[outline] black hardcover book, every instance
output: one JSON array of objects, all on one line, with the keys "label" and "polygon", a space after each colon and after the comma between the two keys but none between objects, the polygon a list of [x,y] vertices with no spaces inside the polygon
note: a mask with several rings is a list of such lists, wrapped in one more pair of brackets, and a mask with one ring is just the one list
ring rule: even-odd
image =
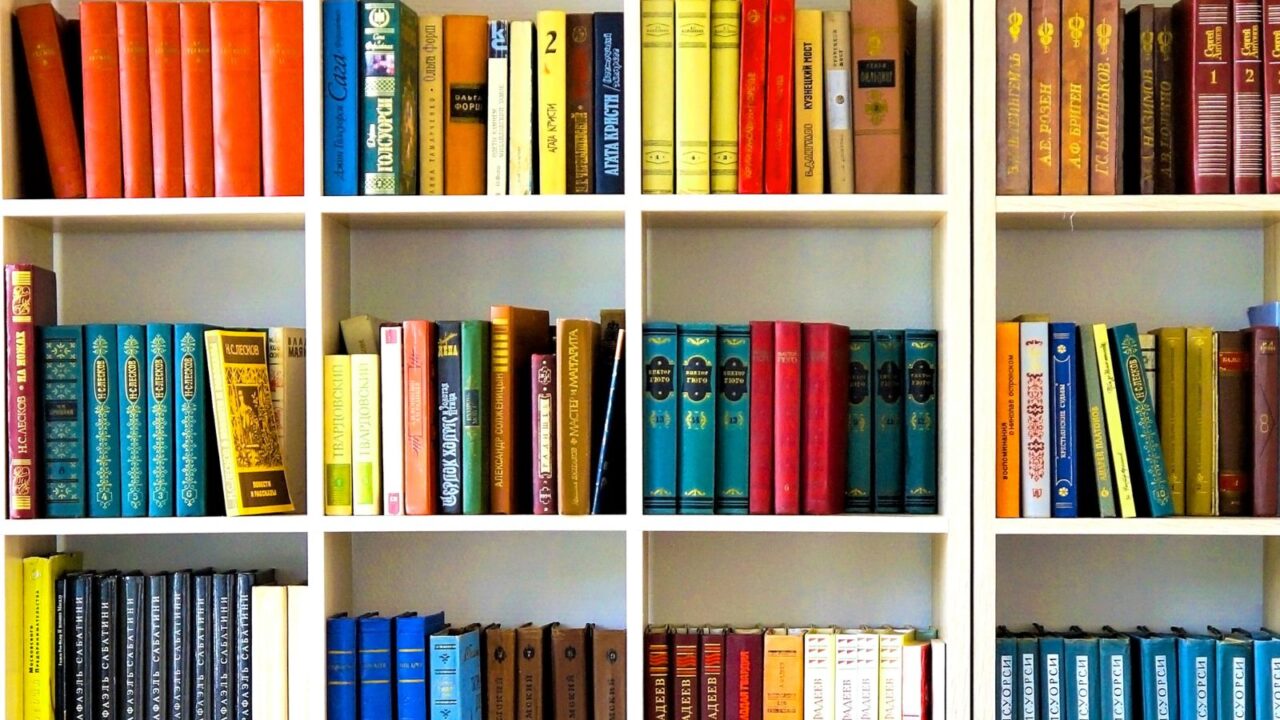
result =
[{"label": "black hardcover book", "polygon": [[145,712],[143,716],[147,720],[166,720],[168,704],[167,686],[168,674],[167,668],[168,662],[169,576],[162,573],[147,576],[145,649],[144,653],[145,703]]},{"label": "black hardcover book", "polygon": [[169,596],[170,622],[168,667],[169,691],[168,720],[190,720],[191,664],[190,630],[191,626],[191,570],[174,571],[170,580]]},{"label": "black hardcover book", "polygon": [[212,576],[206,571],[192,577],[192,594],[190,643],[192,660],[191,687],[191,720],[210,720],[213,716],[211,712],[211,659],[210,627],[212,603]]},{"label": "black hardcover book", "polygon": [[461,397],[462,372],[461,353],[461,322],[439,322],[437,326],[436,366],[437,370],[437,402],[438,444],[439,500],[440,512],[446,514],[462,514],[462,508]]},{"label": "black hardcover book", "polygon": [[119,653],[118,648],[119,626],[119,576],[113,572],[96,575],[94,583],[94,610],[96,614],[96,622],[94,642],[95,652],[95,689],[92,716],[95,720],[114,720],[118,715],[119,692],[118,681]]},{"label": "black hardcover book", "polygon": [[211,716],[214,720],[228,720],[234,716],[233,701],[235,664],[233,654],[233,639],[235,635],[235,587],[234,573],[217,573],[212,576],[211,586],[212,590],[209,628],[212,657],[210,670]]},{"label": "black hardcover book", "polygon": [[121,577],[122,595],[120,616],[121,634],[119,668],[119,693],[120,717],[126,720],[141,720],[144,716],[144,710],[146,693],[142,673],[146,623],[146,577],[136,572]]},{"label": "black hardcover book", "polygon": [[68,717],[67,704],[67,642],[68,614],[70,605],[69,598],[69,579],[65,575],[55,580],[55,632],[54,641],[55,655],[53,708],[55,720],[64,720]]},{"label": "black hardcover book", "polygon": [[1157,146],[1157,112],[1156,57],[1153,6],[1146,4],[1134,8],[1127,13],[1123,35],[1125,108],[1124,149],[1129,154],[1124,163],[1126,192],[1133,194],[1154,194],[1156,186]]},{"label": "black hardcover book", "polygon": [[74,720],[87,720],[91,717],[93,697],[93,657],[94,613],[92,609],[93,601],[93,576],[89,574],[77,574],[71,578],[70,615],[69,676],[69,719]]},{"label": "black hardcover book", "polygon": [[235,720],[250,720],[252,713],[252,655],[251,651],[252,625],[252,590],[255,585],[270,585],[275,583],[275,570],[252,570],[236,572],[235,580]]}]

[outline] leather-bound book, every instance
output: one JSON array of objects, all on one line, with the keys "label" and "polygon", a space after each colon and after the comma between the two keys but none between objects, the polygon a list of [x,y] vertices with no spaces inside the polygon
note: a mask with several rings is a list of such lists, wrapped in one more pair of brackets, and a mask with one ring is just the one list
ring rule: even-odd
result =
[{"label": "leather-bound book", "polygon": [[591,672],[594,720],[624,720],[627,711],[626,634],[625,629],[605,629],[592,626],[590,635],[591,653]]},{"label": "leather-bound book", "polygon": [[700,713],[700,695],[698,691],[699,673],[699,636],[696,628],[686,627],[672,628],[671,641],[671,650],[673,661],[673,678],[672,699],[674,703],[672,716],[678,718],[698,718]]},{"label": "leather-bound book", "polygon": [[446,100],[445,113],[445,194],[456,195],[484,194],[486,190],[486,140],[485,111],[487,91],[488,35],[487,17],[472,15],[446,15],[444,19],[444,88]]},{"label": "leather-bound book", "polygon": [[38,120],[55,198],[85,197],[85,176],[79,137],[66,65],[64,61],[61,33],[65,23],[48,3],[19,8],[16,12],[18,26]]},{"label": "leather-bound book", "polygon": [[1060,192],[1065,195],[1081,195],[1089,193],[1089,160],[1092,134],[1090,124],[1092,101],[1092,80],[1091,63],[1092,41],[1092,9],[1090,0],[1063,0],[1061,19],[1062,42],[1061,47],[1061,153]]},{"label": "leather-bound book", "polygon": [[120,98],[122,118],[122,147],[124,194],[128,198],[154,197],[148,37],[146,4],[139,2],[122,2],[117,4],[118,49],[121,73],[120,80]]},{"label": "leather-bound book", "polygon": [[1029,0],[998,0],[996,17],[997,51],[996,103],[997,119],[996,131],[997,145],[996,190],[998,195],[1024,195],[1030,193],[1031,164],[1030,141],[1031,63],[1030,59],[1032,31],[1029,26]]},{"label": "leather-bound book", "polygon": [[1127,123],[1124,129],[1126,144],[1131,154],[1126,166],[1125,189],[1129,194],[1155,194],[1158,132],[1154,6],[1145,3],[1129,11],[1125,19],[1125,99]]},{"label": "leather-bound book", "polygon": [[185,195],[183,166],[182,97],[182,78],[180,34],[180,4],[150,0],[146,3],[150,102],[152,166],[155,197],[181,197]]},{"label": "leather-bound book", "polygon": [[1093,9],[1093,83],[1092,142],[1090,180],[1090,193],[1096,195],[1113,195],[1123,193],[1123,76],[1122,67],[1123,45],[1123,13],[1118,0],[1096,0]]},{"label": "leather-bound book", "polygon": [[724,628],[703,628],[699,637],[699,673],[696,696],[700,699],[698,710],[700,719],[708,720],[719,720],[725,699],[725,671],[724,658],[726,637]]},{"label": "leather-bound book", "polygon": [[566,83],[567,137],[570,149],[566,154],[567,191],[571,194],[591,194],[594,188],[593,147],[592,142],[594,107],[593,41],[594,37],[593,18],[592,13],[571,13],[566,15],[567,45]]},{"label": "leather-bound book", "polygon": [[1030,27],[1033,33],[1030,54],[1032,81],[1031,131],[1032,179],[1032,193],[1038,195],[1058,195],[1060,190],[1060,113],[1061,51],[1062,39],[1060,18],[1061,6],[1059,0],[1031,0]]},{"label": "leather-bound book", "polygon": [[1250,194],[1263,192],[1264,157],[1264,138],[1263,65],[1261,39],[1263,12],[1262,0],[1232,0],[1232,12],[1233,59],[1232,146],[1233,193]]},{"label": "leather-bound book", "polygon": [[260,5],[260,38],[262,113],[263,194],[270,196],[301,196],[304,189],[304,136],[302,121],[305,117],[303,95],[303,4],[296,0],[264,0]]},{"label": "leather-bound book", "polygon": [[180,39],[182,51],[182,107],[183,163],[185,192],[188,197],[208,197],[214,194],[211,27],[209,2],[181,2],[180,7]]},{"label": "leather-bound book", "polygon": [[579,720],[590,715],[591,704],[590,674],[588,666],[590,657],[587,641],[587,628],[570,628],[561,626],[557,623],[552,626],[550,636],[550,651],[553,691],[553,719],[558,720]]},{"label": "leather-bound book", "polygon": [[803,327],[803,391],[802,400],[804,429],[803,442],[804,483],[802,508],[805,514],[837,514],[842,511],[847,467],[847,403],[849,380],[849,328],[829,323],[806,323]]},{"label": "leather-bound book", "polygon": [[1176,97],[1179,87],[1175,79],[1175,46],[1172,22],[1172,7],[1156,7],[1154,11],[1156,114],[1156,169],[1155,190],[1156,194],[1171,194],[1175,192],[1176,176]]},{"label": "leather-bound book", "polygon": [[527,624],[516,628],[516,709],[515,716],[521,720],[543,720],[551,713],[545,712],[544,703],[547,682],[546,651],[548,626],[537,626]]},{"label": "leather-bound book", "polygon": [[517,650],[516,641],[516,628],[495,626],[485,627],[483,632],[484,650],[484,720],[514,720],[519,717],[516,713],[517,686],[516,681]]},{"label": "leather-bound book", "polygon": [[1218,333],[1218,478],[1219,514],[1223,516],[1240,516],[1248,513],[1252,466],[1251,445],[1252,436],[1250,408],[1252,373],[1248,331],[1222,331]]},{"label": "leather-bound book", "polygon": [[242,2],[214,2],[210,4],[211,27],[215,195],[220,196],[261,196],[261,146],[259,34],[259,17],[257,4]]},{"label": "leather-bound book", "polygon": [[1182,127],[1182,172],[1184,179],[1183,191],[1195,194],[1225,194],[1231,191],[1232,137],[1231,133],[1232,101],[1231,60],[1233,56],[1231,35],[1230,0],[1182,0],[1175,7],[1175,43],[1180,46],[1183,65],[1179,74],[1183,97],[1177,118]]},{"label": "leather-bound book", "polygon": [[913,156],[910,112],[915,34],[916,7],[906,0],[860,0],[852,4],[853,108],[855,171],[855,191],[859,193],[905,193],[911,191]]},{"label": "leather-bound book", "polygon": [[1280,342],[1280,330],[1272,326],[1257,326],[1250,329],[1253,376],[1251,412],[1252,434],[1252,487],[1253,491],[1252,514],[1259,517],[1278,515],[1277,491],[1280,480],[1280,456],[1277,449],[1277,435],[1274,427],[1278,404],[1278,389],[1280,370],[1277,354],[1277,346]]},{"label": "leather-bound book", "polygon": [[118,198],[122,196],[120,87],[120,71],[117,38],[117,18],[115,2],[84,2],[80,6],[85,144],[84,153],[87,196],[93,198]]}]

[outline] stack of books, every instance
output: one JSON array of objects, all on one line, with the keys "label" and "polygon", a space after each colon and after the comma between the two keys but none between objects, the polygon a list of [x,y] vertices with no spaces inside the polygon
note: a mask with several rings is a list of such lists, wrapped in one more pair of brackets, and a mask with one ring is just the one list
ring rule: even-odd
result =
[{"label": "stack of books", "polygon": [[514,514],[561,514],[616,513],[624,511],[625,451],[622,363],[625,317],[623,310],[601,310],[600,321],[560,318],[551,326],[548,311],[495,305],[488,320],[433,322],[420,319],[388,324],[365,314],[341,322],[346,353],[324,358],[326,515]]},{"label": "stack of books", "polygon": [[261,514],[293,511],[292,497],[303,497],[305,470],[305,338],[303,329],[278,327],[261,330],[221,330],[198,323],[56,325],[56,279],[52,271],[29,265],[7,265],[5,271],[6,335],[8,354],[9,517],[14,518],[146,517]]},{"label": "stack of books", "polygon": [[796,10],[794,0],[642,0],[642,188],[644,193],[909,193],[914,189],[913,105],[916,10],[908,0],[855,0],[847,11]]},{"label": "stack of books", "polygon": [[449,626],[442,611],[427,616],[409,612],[390,618],[373,613],[352,617],[344,613],[327,619],[327,700],[329,717],[392,720],[399,718],[479,718],[485,712],[506,717],[550,717],[553,706],[557,716],[610,719],[626,716],[626,631],[589,626],[574,628],[554,624],[539,626],[528,623],[519,626],[481,625]]},{"label": "stack of books", "polygon": [[325,191],[326,195],[500,195],[621,193],[623,189],[624,147],[623,112],[624,50],[621,13],[571,13],[550,10],[537,12],[536,21],[491,19],[481,15],[418,15],[403,2],[324,0],[324,99]]},{"label": "stack of books", "polygon": [[644,325],[644,512],[654,514],[740,514],[937,513],[938,337],[935,330],[853,330],[837,324],[759,321],[745,325],[651,322]]},{"label": "stack of books", "polygon": [[22,160],[23,197],[71,198],[251,196],[297,196],[303,194],[303,3],[292,0],[186,2],[96,1],[79,3],[79,20],[65,21],[48,2],[18,8],[14,58]]}]

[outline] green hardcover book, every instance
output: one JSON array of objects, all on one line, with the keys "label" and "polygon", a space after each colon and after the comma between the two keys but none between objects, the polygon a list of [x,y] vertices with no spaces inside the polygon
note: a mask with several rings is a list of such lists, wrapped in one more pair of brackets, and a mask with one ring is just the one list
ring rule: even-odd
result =
[{"label": "green hardcover book", "polygon": [[848,412],[847,473],[844,508],[847,513],[870,513],[872,508],[872,399],[871,395],[872,333],[867,330],[850,330],[850,359],[848,401]]},{"label": "green hardcover book", "polygon": [[86,516],[85,401],[84,386],[84,343],[82,327],[77,325],[39,327],[40,351],[40,413],[43,438],[43,497],[45,516],[53,518],[82,518]]},{"label": "green hardcover book", "polygon": [[678,394],[676,390],[676,366],[678,351],[678,331],[675,323],[651,322],[643,325],[644,392],[643,481],[644,492],[643,505],[645,514],[675,514],[677,502],[677,462]]},{"label": "green hardcover book", "polygon": [[88,513],[90,517],[119,517],[121,513],[120,430],[120,386],[118,372],[117,330],[115,325],[85,325],[85,344],[86,362],[85,373],[87,408],[87,443]]},{"label": "green hardcover book", "polygon": [[488,449],[490,425],[489,413],[489,354],[491,325],[489,321],[470,320],[462,322],[461,338],[462,348],[462,491],[464,514],[483,514],[488,512],[489,500],[489,476]]},{"label": "green hardcover book", "polygon": [[117,325],[118,368],[120,391],[120,414],[121,436],[120,448],[122,481],[121,514],[125,517],[142,517],[147,515],[148,496],[147,406],[145,385],[146,365],[145,328],[141,325]]},{"label": "green hardcover book", "polygon": [[938,510],[937,462],[938,424],[937,395],[938,361],[938,333],[934,330],[906,330],[904,334],[904,433],[905,437],[904,474],[904,508],[907,513],[936,514]]},{"label": "green hardcover book", "polygon": [[718,348],[718,374],[716,456],[716,489],[715,512],[727,514],[747,514],[749,502],[749,486],[750,348],[749,327],[745,325],[720,325],[719,329]]},{"label": "green hardcover book", "polygon": [[717,328],[715,324],[681,324],[679,331],[679,360],[680,376],[678,458],[678,512],[685,514],[710,514],[714,511],[716,442],[715,411],[717,391],[716,364],[717,344]]},{"label": "green hardcover book", "polygon": [[417,194],[418,22],[416,13],[403,2],[360,2],[362,24],[361,109],[362,148],[361,155],[362,188],[365,195],[410,195]]},{"label": "green hardcover book", "polygon": [[873,464],[873,508],[876,513],[899,513],[904,511],[903,437],[903,330],[876,330],[873,335],[874,399],[873,415],[874,425]]},{"label": "green hardcover book", "polygon": [[1150,517],[1163,517],[1171,515],[1173,510],[1172,499],[1164,466],[1163,455],[1151,393],[1147,387],[1147,377],[1143,353],[1136,326],[1131,323],[1110,328],[1117,381],[1128,421],[1125,435],[1131,458],[1138,457],[1135,475],[1146,491],[1137,495],[1146,499]]},{"label": "green hardcover book", "polygon": [[[1089,493],[1096,497],[1100,517],[1116,517],[1116,510],[1105,415],[1102,396],[1102,388],[1092,324],[1082,324],[1079,328],[1085,405],[1081,420],[1086,431],[1083,435],[1089,442],[1088,453],[1081,453],[1081,458],[1087,458],[1090,462],[1095,486],[1092,493],[1085,492],[1083,488],[1079,496],[1083,499]],[[1081,477],[1087,476],[1082,472]]]}]

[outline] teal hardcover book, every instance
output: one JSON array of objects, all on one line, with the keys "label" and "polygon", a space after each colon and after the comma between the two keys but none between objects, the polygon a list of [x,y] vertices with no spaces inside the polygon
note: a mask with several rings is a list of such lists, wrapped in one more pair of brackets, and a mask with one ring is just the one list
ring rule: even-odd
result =
[{"label": "teal hardcover book", "polygon": [[122,481],[121,514],[125,517],[142,517],[148,515],[148,405],[146,385],[146,343],[145,328],[140,325],[118,325],[117,329],[120,399],[120,426],[121,430],[120,463]]},{"label": "teal hardcover book", "polygon": [[1100,716],[1103,720],[1127,720],[1132,717],[1131,676],[1131,655],[1129,638],[1115,634],[1098,637],[1099,652]]},{"label": "teal hardcover book", "polygon": [[209,437],[212,411],[208,390],[204,335],[209,326],[199,324],[176,324],[174,328],[174,348],[175,482],[175,506],[178,517],[209,515],[208,490],[211,480],[211,458]]},{"label": "teal hardcover book", "polygon": [[1280,639],[1268,630],[1251,633],[1253,639],[1255,682],[1255,713],[1257,720],[1280,718]]},{"label": "teal hardcover book", "polygon": [[1064,708],[1063,719],[1068,720],[1092,720],[1098,718],[1099,708],[1098,683],[1098,639],[1093,637],[1065,637],[1064,642]]},{"label": "teal hardcover book", "polygon": [[903,402],[903,330],[875,330],[873,337],[874,396],[873,405],[874,439],[873,446],[873,508],[876,513],[899,513],[904,511],[903,434],[904,411]]},{"label": "teal hardcover book", "polygon": [[1018,720],[1018,674],[1016,670],[1017,662],[1017,639],[1003,635],[996,638],[996,655],[997,659],[996,676],[996,716],[998,720]]},{"label": "teal hardcover book", "polygon": [[691,323],[681,325],[679,331],[679,356],[680,378],[679,412],[680,424],[679,438],[678,511],[683,514],[711,514],[714,510],[715,487],[716,433],[715,417],[717,389],[717,327],[713,324]]},{"label": "teal hardcover book", "polygon": [[872,385],[872,332],[865,330],[850,330],[850,356],[848,402],[847,478],[845,492],[844,511],[848,513],[869,513],[872,509],[872,435],[873,417],[871,389]]},{"label": "teal hardcover book", "polygon": [[444,628],[429,636],[429,663],[430,683],[429,702],[431,720],[480,720],[482,713],[482,698],[480,655],[480,625],[473,624],[462,628]]},{"label": "teal hardcover book", "polygon": [[1018,699],[1019,716],[1021,720],[1041,720],[1039,702],[1042,694],[1039,649],[1039,638],[1029,635],[1019,635],[1016,642],[1017,652],[1016,658],[1019,690]]},{"label": "teal hardcover book", "polygon": [[904,508],[906,512],[918,514],[936,514],[938,510],[937,462],[938,450],[938,333],[934,330],[906,330],[904,334],[904,433],[905,437],[904,472]]},{"label": "teal hardcover book", "polygon": [[86,514],[85,404],[84,385],[84,344],[82,326],[39,326],[41,368],[40,373],[40,398],[43,440],[43,490],[44,516],[54,518],[83,518]]},{"label": "teal hardcover book", "polygon": [[360,109],[361,175],[361,192],[366,195],[412,195],[418,192],[417,168],[418,52],[418,22],[416,13],[403,2],[360,2],[361,21],[360,88],[362,96]]},{"label": "teal hardcover book", "polygon": [[488,454],[490,425],[489,389],[490,321],[469,320],[461,322],[462,382],[462,503],[464,514],[481,514],[489,512],[489,471]]},{"label": "teal hardcover book", "polygon": [[1176,641],[1176,648],[1178,671],[1178,705],[1181,718],[1214,720],[1216,716],[1217,689],[1216,655],[1216,640],[1207,636],[1181,634]]},{"label": "teal hardcover book", "polygon": [[1138,685],[1141,695],[1141,717],[1157,720],[1178,720],[1177,694],[1176,641],[1174,636],[1148,633],[1144,631],[1132,634],[1132,645],[1135,650],[1135,661],[1138,667]]},{"label": "teal hardcover book", "polygon": [[115,325],[105,324],[85,325],[85,366],[87,441],[86,457],[87,473],[88,513],[90,517],[117,517],[121,516],[120,425],[120,385],[118,367],[117,329]]},{"label": "teal hardcover book", "polygon": [[1216,706],[1218,719],[1254,720],[1253,641],[1244,634],[1234,633],[1225,636],[1215,633],[1217,637],[1216,652],[1217,685]]},{"label": "teal hardcover book", "polygon": [[749,506],[749,490],[750,346],[749,327],[745,325],[720,325],[718,331],[718,364],[719,369],[717,405],[716,468],[716,489],[715,512],[727,514],[747,514]]},{"label": "teal hardcover book", "polygon": [[1147,387],[1145,360],[1135,324],[1123,324],[1110,329],[1114,357],[1116,382],[1126,418],[1125,433],[1130,458],[1137,458],[1137,462],[1130,462],[1135,484],[1139,482],[1146,492],[1139,494],[1135,487],[1135,497],[1145,498],[1151,517],[1166,517],[1173,513],[1172,498],[1166,475],[1154,406],[1152,388]]},{"label": "teal hardcover book", "polygon": [[1040,659],[1040,676],[1042,685],[1040,715],[1047,720],[1060,720],[1064,717],[1065,689],[1065,675],[1067,671],[1065,663],[1065,642],[1063,636],[1047,635],[1039,638]]},{"label": "teal hardcover book", "polygon": [[678,333],[676,323],[650,322],[643,325],[644,394],[643,399],[644,426],[643,443],[643,509],[646,514],[675,514],[677,502],[677,458],[678,396],[676,384],[676,363],[678,359]]},{"label": "teal hardcover book", "polygon": [[148,515],[154,517],[174,516],[174,446],[173,349],[173,325],[153,323],[146,326],[147,349],[147,375],[146,379],[148,412],[148,430],[147,435],[149,452]]}]

